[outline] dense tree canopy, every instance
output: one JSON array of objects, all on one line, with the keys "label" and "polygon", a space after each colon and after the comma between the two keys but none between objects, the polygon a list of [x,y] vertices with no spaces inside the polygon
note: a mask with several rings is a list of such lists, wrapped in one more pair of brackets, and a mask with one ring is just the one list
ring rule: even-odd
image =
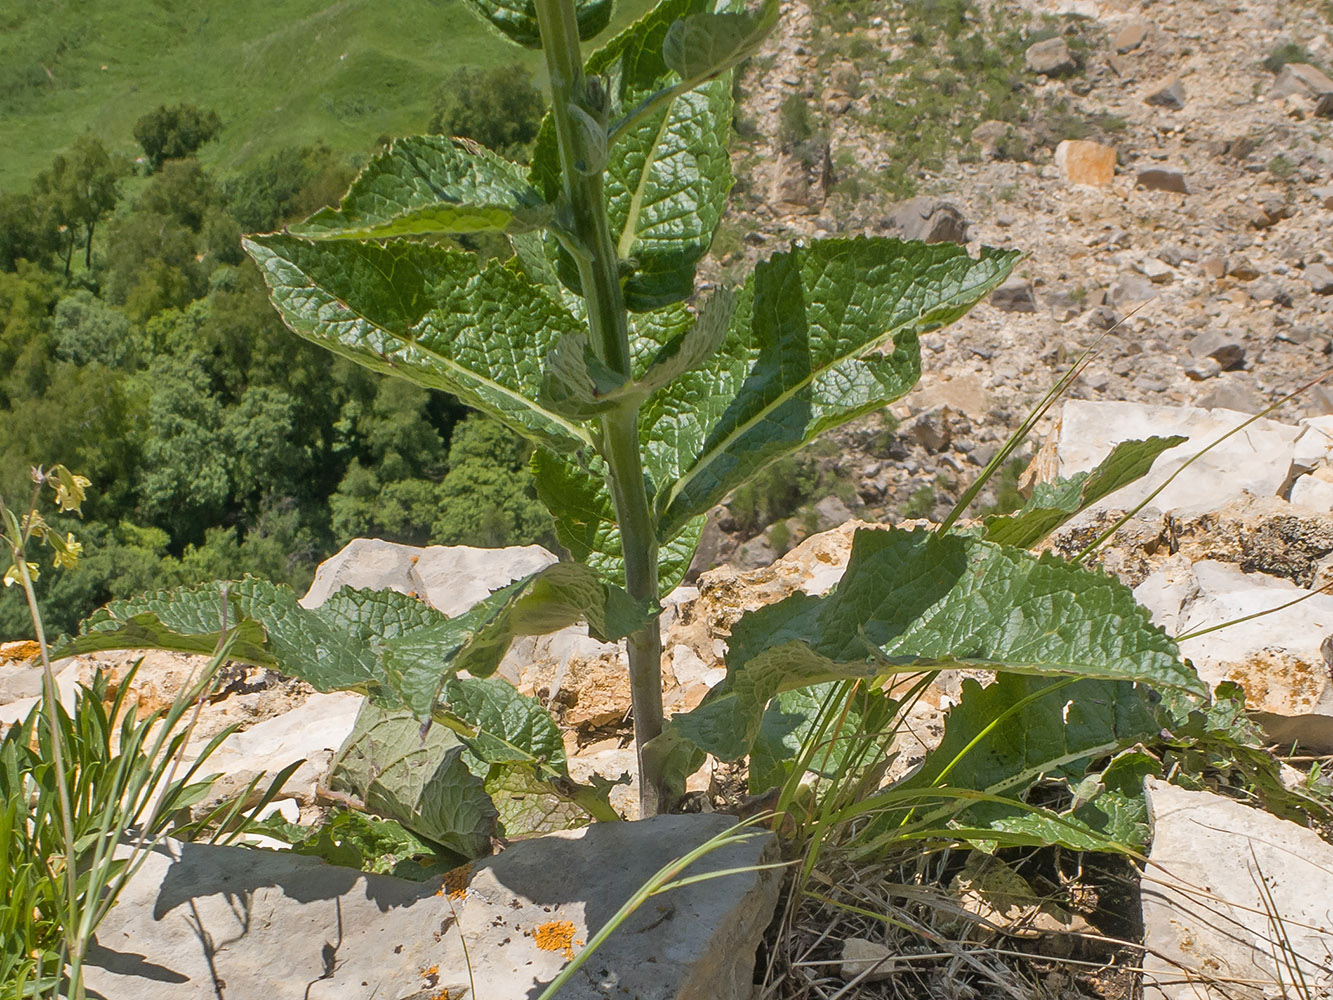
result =
[{"label": "dense tree canopy", "polygon": [[[358,534],[412,543],[504,544],[552,540],[551,525],[534,496],[522,439],[444,396],[368,372],[287,332],[269,302],[260,276],[238,251],[241,232],[275,229],[338,199],[355,171],[323,146],[286,149],[219,179],[185,151],[189,136],[158,144],[153,173],[122,198],[126,166],[89,137],[58,156],[28,192],[0,195],[0,494],[11,505],[27,504],[31,466],[60,462],[93,480],[82,521],[52,514],[53,524],[82,538],[86,552],[78,571],[44,571],[38,589],[49,632],[58,634],[113,597],[184,583],[256,574],[304,588],[320,560]],[[0,640],[32,634],[27,611],[15,588],[0,592]],[[530,141],[531,132],[505,129],[506,141]]]},{"label": "dense tree canopy", "polygon": [[521,158],[536,138],[546,103],[528,71],[520,63],[486,69],[460,68],[441,89],[435,112],[427,128],[430,133],[471,138],[485,146],[512,158]]}]

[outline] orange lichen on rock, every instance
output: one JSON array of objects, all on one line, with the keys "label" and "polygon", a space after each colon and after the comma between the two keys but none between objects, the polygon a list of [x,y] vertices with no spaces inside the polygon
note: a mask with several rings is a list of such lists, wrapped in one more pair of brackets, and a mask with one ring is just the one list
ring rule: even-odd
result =
[{"label": "orange lichen on rock", "polygon": [[37,641],[27,640],[20,640],[0,643],[0,660],[18,662],[23,662],[35,660],[40,656],[41,648]]},{"label": "orange lichen on rock", "polygon": [[574,955],[573,951],[575,927],[571,921],[553,921],[539,925],[534,934],[536,946],[541,950],[562,952],[567,959],[572,959]]},{"label": "orange lichen on rock", "polygon": [[439,896],[447,894],[448,898],[452,900],[459,900],[464,898],[473,872],[473,865],[465,864],[449,871],[444,875],[442,885],[435,895]]}]

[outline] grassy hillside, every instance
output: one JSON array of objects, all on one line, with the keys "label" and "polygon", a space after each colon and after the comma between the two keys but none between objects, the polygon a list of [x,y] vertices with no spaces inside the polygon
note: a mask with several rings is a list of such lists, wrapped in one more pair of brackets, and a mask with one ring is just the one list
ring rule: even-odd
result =
[{"label": "grassy hillside", "polygon": [[[321,140],[338,150],[366,151],[379,135],[418,132],[426,126],[440,82],[462,64],[485,65],[520,60],[538,70],[540,55],[510,46],[468,12],[460,0],[232,0],[226,3],[200,3],[196,0],[7,0],[0,4],[0,130],[6,148],[0,160],[0,191],[21,190],[62,149],[86,129],[127,156],[139,153],[130,133],[135,119],[162,103],[186,102],[217,110],[225,125],[219,141],[205,148],[202,159],[225,172],[250,156],[282,146]],[[649,7],[647,0],[624,0],[619,13],[622,22]]]}]

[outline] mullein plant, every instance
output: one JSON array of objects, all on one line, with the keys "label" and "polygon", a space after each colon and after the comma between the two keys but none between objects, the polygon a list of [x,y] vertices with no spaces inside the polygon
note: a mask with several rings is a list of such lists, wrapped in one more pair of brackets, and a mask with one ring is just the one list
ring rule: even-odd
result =
[{"label": "mullein plant", "polygon": [[[796,596],[743,617],[730,635],[726,677],[693,712],[662,717],[660,602],[686,575],[709,509],[773,461],[793,454],[822,433],[901,398],[921,376],[920,337],[955,322],[1009,276],[1017,251],[870,238],[797,241],[759,263],[740,286],[696,296],[696,272],[722,216],[733,180],[729,156],[734,68],[758,48],[778,20],[777,0],[667,0],[585,57],[581,46],[609,26],[611,0],[466,0],[511,41],[543,51],[552,99],[529,165],[516,164],[470,141],[432,135],[398,140],[360,173],[341,203],[283,231],[243,241],[293,332],[376,371],[450,393],[532,440],[537,494],[551,511],[566,558],[449,620],[409,595],[343,589],[318,609],[301,608],[291,590],[249,579],[228,588],[234,658],[278,668],[325,690],[359,690],[370,697],[331,779],[353,798],[455,854],[487,854],[491,838],[613,817],[603,785],[570,781],[558,728],[542,706],[492,676],[514,636],[546,633],[583,619],[597,639],[626,641],[643,816],[671,808],[706,752],[727,761],[750,756],[752,791],[787,783],[834,684],[851,684],[861,698],[889,700],[892,678],[970,666],[1002,674],[991,688],[969,685],[941,750],[896,797],[879,798],[877,836],[940,826],[962,811],[973,829],[1036,824],[1027,813],[951,791],[1019,794],[1053,770],[1068,777],[1165,726],[1148,683],[1177,692],[1176,706],[1206,695],[1196,675],[1123,586],[1106,575],[1026,550],[1079,510],[1146,471],[1170,439],[1124,443],[1096,471],[1043,487],[1019,513],[963,529],[858,531],[844,580],[827,597]],[[222,605],[215,586],[116,601],[87,622],[68,650],[138,647],[209,649]],[[1043,838],[1104,825],[1125,814],[1116,800],[1098,812],[1095,779],[1080,800],[1082,814],[1040,827]],[[458,250],[452,238],[478,231],[503,235],[514,253],[502,261]],[[894,719],[893,705],[859,706],[857,720]],[[424,754],[433,762],[427,786],[409,779]]]}]

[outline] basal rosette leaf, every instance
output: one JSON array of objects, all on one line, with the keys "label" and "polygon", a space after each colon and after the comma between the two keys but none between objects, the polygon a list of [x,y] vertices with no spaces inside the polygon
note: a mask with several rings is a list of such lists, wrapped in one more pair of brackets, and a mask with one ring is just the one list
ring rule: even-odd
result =
[{"label": "basal rosette leaf", "polygon": [[335,757],[328,782],[333,790],[353,793],[371,812],[396,821],[415,834],[470,859],[489,855],[498,813],[487,792],[483,778],[471,772],[464,760],[465,745],[452,731],[438,725],[423,733],[421,724],[411,713],[386,709],[368,701],[363,704],[352,731]]},{"label": "basal rosette leaf", "polygon": [[670,724],[695,744],[725,760],[746,753],[757,735],[764,708],[778,693],[837,679],[870,679],[890,673],[963,666],[1027,675],[1136,681],[1206,696],[1206,687],[1179,655],[1177,647],[1134,600],[1131,590],[1111,577],[1058,560],[964,536],[918,532],[862,530],[856,534],[847,572],[834,591],[822,599],[799,594],[744,616],[732,631],[727,677],[695,711],[674,718]]},{"label": "basal rosette leaf", "polygon": [[[1141,742],[1154,742],[1173,717],[1145,685],[1126,681],[1087,679],[1053,682],[1051,678],[1003,674],[989,685],[965,679],[959,703],[949,712],[942,741],[912,775],[897,784],[884,800],[909,803],[881,813],[868,830],[864,849],[873,854],[877,841],[887,841],[909,829],[957,830],[969,839],[1065,845],[1077,849],[1106,850],[1116,845],[1141,846],[1147,831],[1141,796],[1142,777],[1153,759],[1132,753],[1106,767],[1100,775],[1086,773],[1092,760],[1120,755]],[[1029,808],[1022,799],[1042,779],[1064,780],[1073,792],[1072,802],[1062,811]],[[985,793],[978,801],[930,792],[936,788]],[[874,796],[866,804],[876,809]]]},{"label": "basal rosette leaf", "polygon": [[955,321],[1005,279],[1019,254],[985,247],[977,259],[955,244],[905,243],[897,239],[822,240],[772,257],[758,266],[739,296],[726,341],[708,364],[683,376],[647,402],[645,421],[670,428],[671,442],[658,457],[676,482],[656,497],[662,532],[666,535],[716,503],[769,462],[804,446],[820,433],[905,395],[921,375],[918,335]]},{"label": "basal rosette leaf", "polygon": [[1128,441],[1117,444],[1097,468],[1053,483],[1038,483],[1022,509],[1012,514],[986,517],[985,537],[994,542],[1027,548],[1036,544],[1075,515],[1109,494],[1140,478],[1148,472],[1157,456],[1188,439],[1179,435]]},{"label": "basal rosette leaf", "polygon": [[[494,671],[515,636],[552,631],[586,618],[594,635],[615,639],[642,625],[650,611],[600,580],[588,566],[566,563],[553,565],[494,593],[458,617],[448,618],[414,598],[391,591],[341,589],[319,608],[303,608],[290,588],[251,578],[226,585],[226,632],[242,631],[246,641],[231,650],[235,660],[275,668],[306,681],[320,691],[359,690],[387,708],[407,708],[420,720],[431,716],[444,684],[461,669],[482,677]],[[85,621],[80,636],[60,643],[59,656],[73,655],[94,650],[160,648],[195,652],[215,649],[221,637],[224,623],[222,587],[210,583],[113,602]]]},{"label": "basal rosette leaf", "polygon": [[[534,0],[464,0],[472,10],[499,30],[512,41],[527,48],[542,48]],[[586,41],[596,36],[608,26],[613,12],[613,0],[574,0],[580,38]]]},{"label": "basal rosette leaf", "polygon": [[310,241],[277,234],[247,238],[244,245],[266,278],[272,300],[289,327],[299,335],[371,369],[454,394],[465,403],[490,414],[531,439],[559,449],[588,444],[587,431],[570,419],[543,407],[537,402],[542,378],[542,360],[558,338],[579,332],[579,322],[544,289],[512,266],[495,262],[480,263],[475,255],[417,242]]},{"label": "basal rosette leaf", "polygon": [[431,135],[399,139],[361,171],[337,209],[324,208],[300,224],[287,227],[287,233],[309,239],[374,239],[483,232],[525,233],[547,224],[552,210],[526,180],[523,169],[471,141]]}]

